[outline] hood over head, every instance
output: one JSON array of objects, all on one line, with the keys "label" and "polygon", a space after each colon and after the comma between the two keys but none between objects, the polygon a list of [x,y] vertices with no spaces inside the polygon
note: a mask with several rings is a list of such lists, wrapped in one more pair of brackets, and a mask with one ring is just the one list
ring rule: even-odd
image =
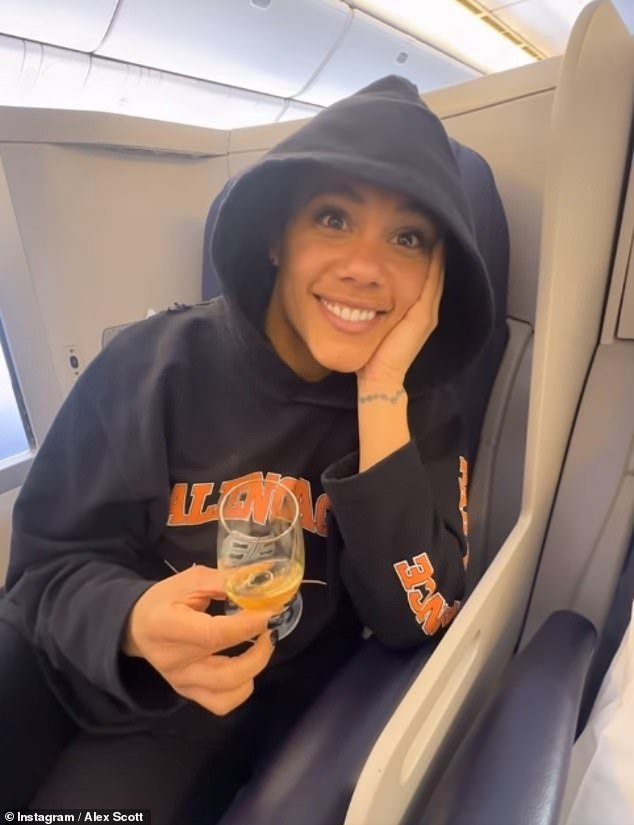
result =
[{"label": "hood over head", "polygon": [[445,234],[446,254],[445,284],[438,326],[409,369],[406,384],[409,392],[449,381],[477,357],[489,336],[493,320],[493,297],[486,269],[476,245],[470,209],[452,148],[441,121],[422,102],[414,85],[402,77],[388,76],[325,109],[266,154],[261,161],[229,182],[212,208],[216,218],[207,230],[206,264],[215,268],[225,294],[256,327],[262,328],[276,272],[269,260],[269,246],[285,223],[292,199],[308,167],[320,166],[415,199],[430,213]]}]

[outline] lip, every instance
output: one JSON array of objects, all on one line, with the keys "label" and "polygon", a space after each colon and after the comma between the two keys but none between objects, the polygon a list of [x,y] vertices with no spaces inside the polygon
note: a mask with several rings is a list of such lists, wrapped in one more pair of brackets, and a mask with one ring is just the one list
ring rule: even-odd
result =
[{"label": "lip", "polygon": [[[315,297],[322,313],[332,326],[338,330],[346,333],[359,334],[366,332],[380,323],[383,312],[379,312],[373,319],[365,321],[357,321],[355,322],[343,319],[329,311],[322,300],[330,300],[316,296]],[[354,304],[355,307],[367,309],[374,309],[370,306],[364,307],[360,304]],[[344,303],[340,302],[332,301],[331,303]]]}]

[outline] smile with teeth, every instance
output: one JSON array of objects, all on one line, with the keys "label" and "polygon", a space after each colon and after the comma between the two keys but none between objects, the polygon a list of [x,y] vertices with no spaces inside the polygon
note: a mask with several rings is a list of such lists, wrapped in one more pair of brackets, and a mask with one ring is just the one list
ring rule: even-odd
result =
[{"label": "smile with teeth", "polygon": [[378,312],[374,310],[355,308],[344,305],[338,303],[330,302],[322,298],[321,301],[328,311],[345,321],[353,322],[366,322],[374,319]]}]

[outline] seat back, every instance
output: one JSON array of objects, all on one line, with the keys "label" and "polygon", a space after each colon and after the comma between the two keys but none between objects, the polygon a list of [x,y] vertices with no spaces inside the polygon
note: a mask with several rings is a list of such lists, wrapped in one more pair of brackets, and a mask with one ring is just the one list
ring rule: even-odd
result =
[{"label": "seat back", "polygon": [[494,295],[494,326],[489,342],[477,360],[460,379],[458,391],[463,407],[469,411],[468,454],[474,480],[469,490],[470,558],[468,573],[468,593],[472,590],[516,521],[520,507],[527,416],[530,357],[530,327],[507,318],[509,263],[509,232],[502,202],[489,165],[480,154],[451,139],[472,210],[478,246],[486,263]]},{"label": "seat back", "polygon": [[[414,798],[424,801],[513,652],[518,639],[575,412],[598,334],[625,162],[632,82],[628,35],[609,3],[594,3],[581,15],[565,58],[496,78],[488,78],[427,98],[432,109],[440,112],[451,135],[479,151],[492,164],[511,226],[511,259],[507,318],[508,342],[493,386],[481,434],[469,508],[473,528],[470,542],[480,544],[472,586],[486,570],[465,606],[405,694],[368,756],[347,811],[347,825],[377,821],[401,822]],[[574,188],[581,176],[570,158],[585,158],[587,186],[600,194],[600,220],[589,210]],[[264,782],[242,802],[270,800],[281,790],[274,777],[272,787]],[[293,743],[296,753],[312,753],[313,741]],[[568,230],[582,227],[573,244]],[[528,461],[523,468],[521,460],[526,441]],[[302,789],[304,806],[310,797],[310,789]],[[251,822],[262,812],[249,809]],[[609,141],[614,150],[607,155],[603,148]],[[342,791],[333,775],[334,792]]]},{"label": "seat back", "polygon": [[[501,106],[489,93],[494,78],[482,82],[482,100],[460,101],[460,91],[446,96],[445,120],[452,135],[471,145],[491,160],[509,219],[511,238],[511,276],[509,284],[509,316],[531,325],[534,306],[535,332],[531,369],[527,439],[520,515],[493,559],[475,589],[376,742],[355,789],[346,820],[347,825],[376,821],[401,821],[415,795],[427,795],[513,653],[519,637],[577,410],[599,337],[627,163],[634,79],[630,36],[610,2],[595,2],[585,7],[574,28],[558,76],[554,95],[546,89],[523,98],[516,87]],[[509,428],[508,412],[513,405],[513,393],[499,411],[493,408],[510,347],[508,346],[485,419],[483,439],[491,418],[498,414]],[[531,198],[541,204],[541,234],[526,218]],[[536,140],[530,147],[503,141],[515,128]],[[548,158],[542,188],[539,176],[528,174],[542,156]],[[506,189],[508,170],[518,170],[521,187]],[[493,451],[500,455],[512,440],[510,430]],[[554,64],[537,67],[533,76],[543,78]],[[492,479],[496,481],[499,458],[494,456]],[[482,457],[481,452],[474,480],[474,496]],[[489,144],[492,154],[480,148]],[[522,369],[516,369],[514,385]],[[535,257],[526,252],[535,247]]]},{"label": "seat back", "polygon": [[[634,234],[634,164],[630,163],[629,178],[600,339],[593,355],[574,427],[521,641],[521,648],[526,646],[540,624],[551,611],[570,608],[591,620],[601,635],[604,631],[621,574],[624,569],[634,526],[634,305],[628,312],[627,293],[634,288],[634,260],[632,253]],[[591,679],[592,685],[585,707],[596,690],[606,664],[604,650],[615,651],[619,639],[609,640],[615,628],[622,628],[623,617],[617,611],[603,641]],[[625,612],[629,618],[629,606],[624,606]]]},{"label": "seat back", "polygon": [[491,168],[484,158],[476,152],[455,140],[451,140],[471,209],[478,247],[486,264],[494,297],[494,325],[491,337],[484,351],[463,377],[459,389],[463,404],[470,411],[469,420],[471,428],[468,434],[468,449],[473,463],[476,459],[482,426],[491,390],[500,365],[508,337],[508,330],[506,324],[509,264],[509,237],[508,226],[502,203]]}]

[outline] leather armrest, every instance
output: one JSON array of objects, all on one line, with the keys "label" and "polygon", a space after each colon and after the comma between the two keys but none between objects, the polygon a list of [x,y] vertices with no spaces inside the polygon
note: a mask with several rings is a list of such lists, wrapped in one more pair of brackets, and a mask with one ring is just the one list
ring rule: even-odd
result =
[{"label": "leather armrest", "polygon": [[275,759],[241,792],[221,821],[221,825],[279,825],[280,821],[316,825],[336,825],[343,822],[356,782],[370,750],[401,698],[431,654],[431,646],[407,652],[389,650],[371,638],[333,680],[285,742]]},{"label": "leather armrest", "polygon": [[511,662],[493,699],[478,718],[449,765],[426,805],[415,806],[406,820],[410,825],[526,825],[557,825],[566,782],[582,694],[596,640],[596,631],[588,620],[573,612],[561,611],[551,615],[525,649]]}]

